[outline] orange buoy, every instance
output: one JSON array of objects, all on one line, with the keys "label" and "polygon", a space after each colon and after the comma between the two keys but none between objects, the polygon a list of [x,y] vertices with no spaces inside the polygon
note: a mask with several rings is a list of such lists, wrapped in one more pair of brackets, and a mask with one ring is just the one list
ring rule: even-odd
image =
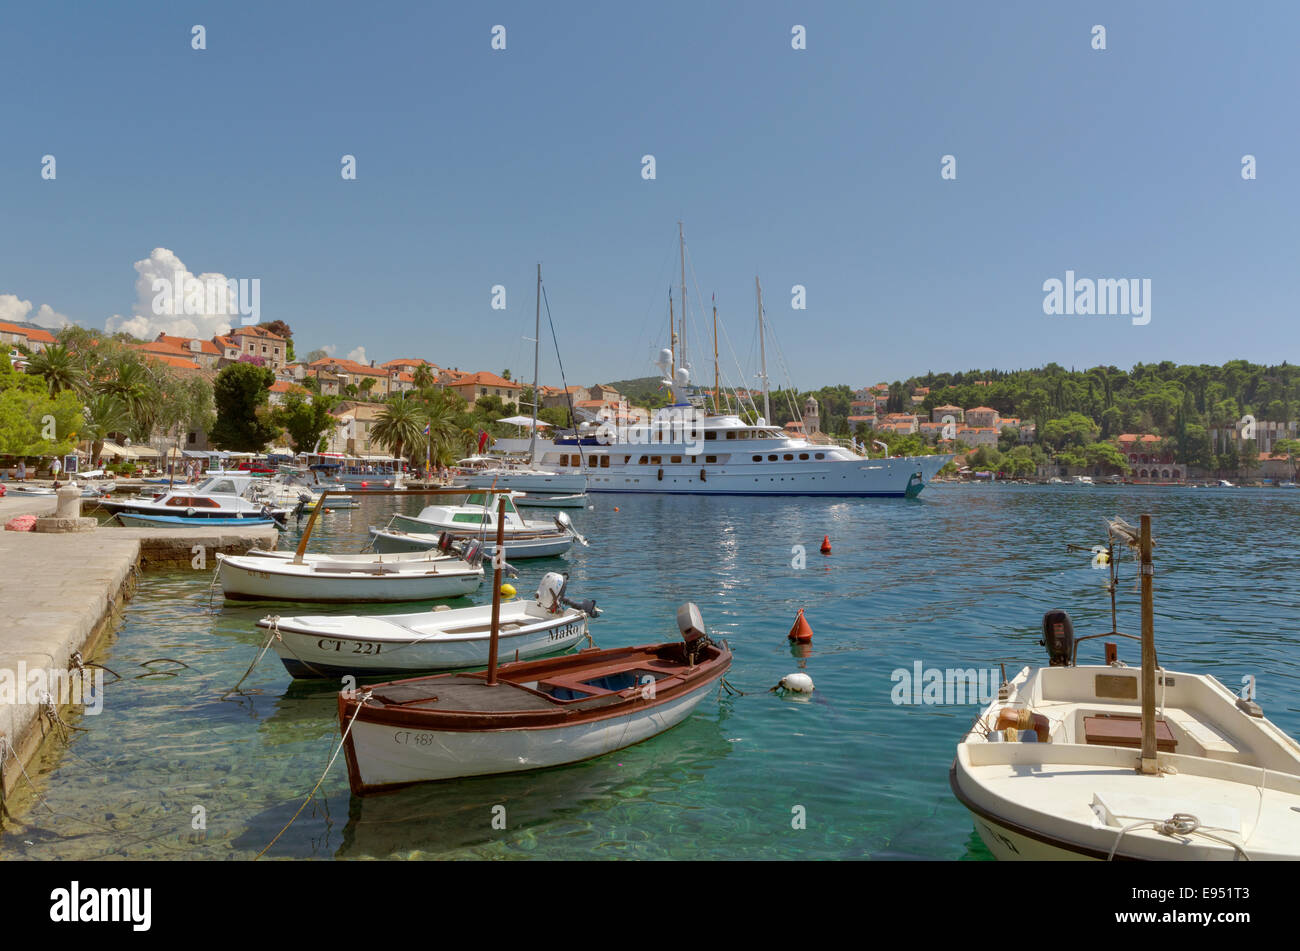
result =
[{"label": "orange buoy", "polygon": [[825,555],[831,554],[832,548],[828,535],[825,535],[822,543],[820,547],[820,552]]},{"label": "orange buoy", "polygon": [[614,507],[614,512],[619,512],[620,510],[618,506]]},{"label": "orange buoy", "polygon": [[802,607],[798,612],[793,626],[789,632],[788,639],[800,643],[806,643],[811,642],[813,635],[811,628],[806,619]]}]

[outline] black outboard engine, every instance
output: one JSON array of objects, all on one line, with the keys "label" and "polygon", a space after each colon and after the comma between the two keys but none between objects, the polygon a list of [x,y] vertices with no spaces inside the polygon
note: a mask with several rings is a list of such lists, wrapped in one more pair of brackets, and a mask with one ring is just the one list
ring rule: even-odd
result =
[{"label": "black outboard engine", "polygon": [[449,532],[443,531],[439,533],[436,546],[437,550],[445,554],[451,551],[455,539]]},{"label": "black outboard engine", "polygon": [[1046,647],[1049,659],[1049,665],[1053,667],[1071,667],[1074,647],[1074,638],[1072,622],[1067,612],[1058,609],[1044,613],[1042,624],[1043,638],[1039,644]]},{"label": "black outboard engine", "polygon": [[481,563],[483,555],[483,547],[478,541],[471,541],[465,547],[462,555],[463,559],[472,567],[476,567]]}]

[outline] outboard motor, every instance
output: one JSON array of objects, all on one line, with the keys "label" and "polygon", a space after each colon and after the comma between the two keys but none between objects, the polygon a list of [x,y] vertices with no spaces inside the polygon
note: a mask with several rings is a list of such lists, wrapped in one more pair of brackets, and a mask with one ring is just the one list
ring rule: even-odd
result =
[{"label": "outboard motor", "polygon": [[436,545],[437,550],[445,554],[451,550],[454,539],[450,532],[443,531],[439,533]]},{"label": "outboard motor", "polygon": [[696,603],[688,602],[677,608],[677,622],[685,643],[687,661],[692,667],[696,664],[699,654],[707,647],[713,644],[706,632],[701,612]]},{"label": "outboard motor", "polygon": [[558,512],[554,518],[554,522],[557,528],[572,535],[584,547],[588,546],[587,540],[574,527],[567,513],[563,512]]},{"label": "outboard motor", "polygon": [[1044,613],[1042,624],[1043,638],[1039,644],[1046,647],[1049,659],[1049,665],[1053,667],[1071,667],[1074,647],[1074,638],[1072,622],[1067,612],[1058,609]]},{"label": "outboard motor", "polygon": [[562,606],[576,609],[591,617],[597,617],[601,614],[594,599],[576,601],[565,596],[567,588],[568,576],[549,571],[540,582],[536,598],[538,605],[553,614],[560,613]]},{"label": "outboard motor", "polygon": [[462,556],[464,561],[472,567],[476,567],[481,563],[483,552],[483,546],[477,541],[471,541],[466,545]]}]

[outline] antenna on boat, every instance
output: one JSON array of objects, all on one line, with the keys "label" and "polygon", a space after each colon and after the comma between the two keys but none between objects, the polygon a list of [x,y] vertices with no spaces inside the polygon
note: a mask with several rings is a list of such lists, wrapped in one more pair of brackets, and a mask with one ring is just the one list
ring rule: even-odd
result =
[{"label": "antenna on boat", "polygon": [[670,324],[670,365],[668,374],[670,377],[675,373],[676,363],[677,333],[673,308],[672,288],[670,287],[668,293]]},{"label": "antenna on boat", "polygon": [[502,567],[505,559],[504,538],[506,507],[506,498],[503,494],[498,501],[498,518],[496,547],[493,559],[493,594],[488,668],[486,682],[488,686],[497,686],[497,668],[500,622]]}]

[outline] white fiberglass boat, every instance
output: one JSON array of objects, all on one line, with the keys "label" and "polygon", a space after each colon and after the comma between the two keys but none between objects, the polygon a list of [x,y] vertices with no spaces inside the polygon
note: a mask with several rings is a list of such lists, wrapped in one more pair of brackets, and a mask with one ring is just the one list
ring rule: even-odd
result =
[{"label": "white fiberglass boat", "polygon": [[[311,616],[263,618],[258,626],[278,632],[271,645],[293,677],[336,677],[346,674],[365,675],[406,673],[487,666],[489,659],[492,604],[464,608],[382,616]],[[534,599],[501,602],[499,621],[499,652],[503,658],[523,660],[567,650],[586,637],[588,618],[599,614],[593,602],[569,602],[564,595],[566,579],[555,572],[544,576]]]},{"label": "white fiberglass boat", "polygon": [[[1064,859],[1217,860],[1300,859],[1300,744],[1263,716],[1255,701],[1235,695],[1210,675],[1165,670],[1155,660],[1150,594],[1149,521],[1143,516],[1143,666],[1135,669],[1118,662],[1116,646],[1108,645],[1109,665],[1077,666],[1077,642],[1067,613],[1048,611],[1042,622],[1050,666],[1033,670],[1027,667],[1006,685],[958,744],[949,779],[956,798],[971,811],[981,839],[998,859]],[[1131,637],[1114,631],[1089,637]]]},{"label": "white fiberglass boat", "polygon": [[257,555],[231,556],[218,554],[218,575],[225,595],[228,599],[351,603],[416,601],[455,597],[471,593],[479,587],[483,577],[482,565],[472,565],[458,559],[453,561],[425,560],[381,564],[377,559],[362,563],[284,560]]},{"label": "white fiberglass boat", "polygon": [[291,514],[292,506],[268,504],[255,498],[255,484],[258,480],[247,474],[230,474],[211,477],[194,486],[177,486],[170,490],[163,490],[151,497],[143,496],[132,498],[101,498],[97,504],[108,512],[130,512],[140,514],[183,516],[191,518],[260,518],[273,517],[282,519]]},{"label": "white fiberglass boat", "polygon": [[558,513],[553,521],[525,520],[519,512],[510,493],[473,492],[460,504],[426,506],[418,516],[395,515],[386,529],[371,529],[372,545],[375,551],[412,551],[436,545],[439,533],[449,533],[453,538],[462,540],[476,538],[483,540],[487,555],[495,554],[498,500],[505,499],[504,536],[510,558],[547,556],[561,554],[570,548],[575,537],[584,546],[587,542],[574,529],[566,513]]}]

